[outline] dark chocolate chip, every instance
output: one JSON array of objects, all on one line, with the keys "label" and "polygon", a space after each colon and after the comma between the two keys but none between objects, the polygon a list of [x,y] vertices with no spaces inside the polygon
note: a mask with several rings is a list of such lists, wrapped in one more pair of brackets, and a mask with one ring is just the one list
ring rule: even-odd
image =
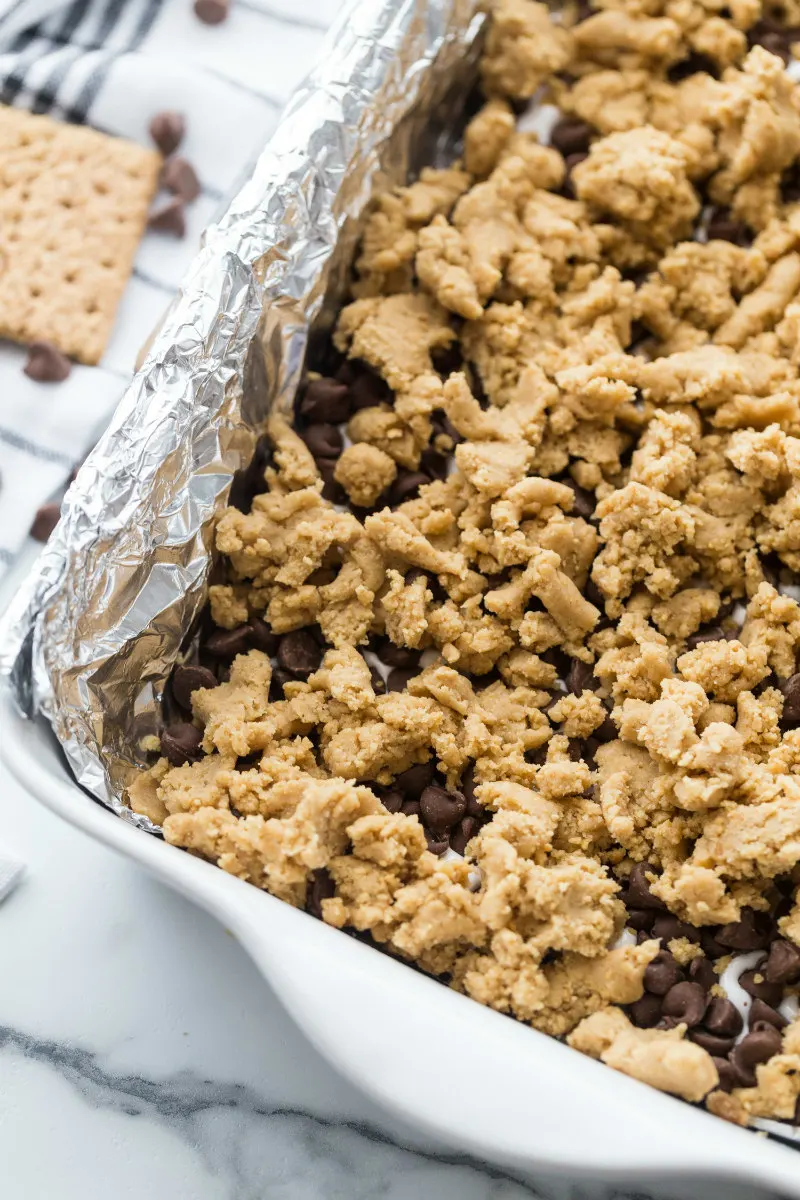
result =
[{"label": "dark chocolate chip", "polygon": [[333,378],[321,378],[310,381],[300,395],[297,407],[299,415],[309,424],[318,423],[336,425],[342,424],[349,418],[350,412],[349,388]]},{"label": "dark chocolate chip", "polygon": [[387,681],[387,689],[390,693],[404,691],[409,681],[419,674],[419,668],[394,668],[389,674]]},{"label": "dark chocolate chip", "polygon": [[194,11],[198,18],[205,24],[213,26],[222,23],[229,16],[229,0],[194,0]]},{"label": "dark chocolate chip", "polygon": [[795,673],[781,684],[779,689],[783,695],[784,701],[782,716],[782,722],[789,727],[794,727],[800,724],[800,673]]},{"label": "dark chocolate chip", "polygon": [[713,960],[726,956],[729,952],[729,949],[718,942],[713,932],[708,928],[701,928],[701,946],[707,958]]},{"label": "dark chocolate chip", "polygon": [[58,523],[60,516],[60,505],[56,503],[47,503],[38,509],[30,528],[30,536],[40,542],[46,542]]},{"label": "dark chocolate chip", "polygon": [[231,630],[215,629],[209,636],[203,644],[202,649],[213,657],[228,662],[238,655],[245,653],[250,647],[251,641],[252,627],[248,622]]},{"label": "dark chocolate chip", "polygon": [[189,711],[191,710],[191,696],[197,690],[205,688],[216,688],[218,681],[214,673],[205,667],[193,665],[182,665],[175,668],[171,678],[171,687],[174,698],[181,707]]},{"label": "dark chocolate chip", "polygon": [[180,722],[169,726],[161,733],[161,749],[163,754],[173,766],[180,766],[191,761],[198,761],[202,756],[201,745],[203,736],[202,731],[190,723]]},{"label": "dark chocolate chip", "polygon": [[710,1032],[721,1037],[737,1037],[743,1028],[743,1019],[740,1012],[729,999],[719,996],[713,996],[710,1002],[703,1023]]},{"label": "dark chocolate chip", "polygon": [[565,157],[575,154],[581,154],[588,151],[595,131],[591,125],[577,117],[563,116],[554,125],[551,135],[551,145]]},{"label": "dark chocolate chip", "polygon": [[435,855],[439,856],[446,852],[449,847],[449,840],[447,835],[439,836],[427,828],[423,830],[428,850]]},{"label": "dark chocolate chip", "polygon": [[277,653],[279,638],[261,618],[253,617],[250,621],[250,629],[249,640],[250,646],[272,657]]},{"label": "dark chocolate chip", "polygon": [[589,520],[593,516],[596,503],[594,495],[589,491],[566,479],[567,486],[570,487],[574,494],[574,499],[572,507],[572,514],[579,517]]},{"label": "dark chocolate chip", "polygon": [[633,909],[628,912],[626,923],[629,927],[638,931],[645,931],[649,932],[652,928],[655,917],[654,910],[638,909]]},{"label": "dark chocolate chip", "polygon": [[762,1022],[758,1022],[734,1048],[730,1055],[730,1061],[742,1086],[754,1086],[756,1082],[755,1067],[764,1062],[780,1051],[782,1043],[781,1033],[773,1026]]},{"label": "dark chocolate chip", "polygon": [[179,197],[175,197],[154,208],[148,219],[148,227],[152,230],[169,234],[181,239],[185,236],[186,228],[184,203]]},{"label": "dark chocolate chip", "polygon": [[699,984],[687,981],[683,981],[674,985],[663,997],[662,1012],[667,1016],[677,1018],[679,1022],[691,1027],[700,1024],[705,1013],[708,1001],[706,992]]},{"label": "dark chocolate chip", "polygon": [[727,639],[724,631],[720,626],[714,625],[703,626],[694,634],[687,638],[687,647],[691,650],[703,643],[713,641],[723,641]]},{"label": "dark chocolate chip", "polygon": [[687,973],[690,980],[697,983],[708,991],[719,982],[718,977],[710,961],[703,955],[698,955],[690,962]]},{"label": "dark chocolate chip", "polygon": [[161,173],[161,185],[167,190],[176,195],[185,203],[190,203],[196,199],[200,193],[201,188],[196,172],[188,160],[180,156],[174,155],[164,163]]},{"label": "dark chocolate chip", "polygon": [[415,497],[419,491],[420,487],[431,482],[430,478],[425,474],[408,470],[404,470],[399,472],[389,491],[388,498],[389,504],[395,507]]},{"label": "dark chocolate chip", "polygon": [[319,919],[322,919],[322,901],[331,898],[335,895],[335,885],[328,872],[325,868],[320,868],[313,871],[311,885],[308,890],[307,905],[308,912]]},{"label": "dark chocolate chip", "polygon": [[371,683],[374,691],[376,695],[381,695],[386,694],[387,689],[385,680],[379,670],[374,666],[370,664],[369,668]]},{"label": "dark chocolate chip", "polygon": [[451,829],[460,822],[466,813],[467,804],[466,797],[460,792],[447,790],[439,785],[430,785],[425,788],[420,797],[420,805],[423,821],[434,832],[442,834]]},{"label": "dark chocolate chip", "polygon": [[331,503],[343,505],[348,501],[345,491],[335,478],[336,459],[317,458],[315,463],[323,481],[322,497]]},{"label": "dark chocolate chip", "polygon": [[665,903],[651,893],[648,875],[656,876],[658,872],[647,863],[636,863],[632,869],[629,876],[627,897],[632,906],[639,908],[647,908],[661,910],[666,908]]},{"label": "dark chocolate chip", "polygon": [[654,994],[645,993],[641,998],[630,1005],[629,1012],[633,1024],[640,1028],[652,1028],[660,1021],[662,1014],[662,998]]},{"label": "dark chocolate chip", "polygon": [[737,1073],[729,1061],[725,1058],[714,1056],[713,1061],[718,1073],[719,1079],[719,1088],[726,1092],[730,1092],[739,1085]]},{"label": "dark chocolate chip", "polygon": [[421,470],[432,479],[438,479],[443,480],[447,477],[449,460],[447,456],[440,454],[433,449],[429,448],[422,452],[420,462]]},{"label": "dark chocolate chip", "polygon": [[278,663],[295,678],[305,680],[320,667],[322,655],[321,648],[312,633],[304,628],[285,634],[281,637],[277,653]]},{"label": "dark chocolate chip", "polygon": [[343,446],[342,434],[336,425],[325,423],[317,423],[307,427],[300,435],[310,451],[315,458],[334,459],[341,453]]},{"label": "dark chocolate chip", "polygon": [[181,143],[185,134],[185,120],[182,114],[175,111],[165,110],[154,115],[149,124],[149,132],[153,141],[164,156],[171,155]]},{"label": "dark chocolate chip", "polygon": [[421,821],[421,814],[419,800],[405,800],[402,806],[402,810],[403,814],[410,817],[415,816]]},{"label": "dark chocolate chip", "polygon": [[764,948],[768,942],[774,926],[769,914],[743,907],[739,921],[727,924],[719,928],[715,935],[717,942],[726,948],[739,951],[747,951]]},{"label": "dark chocolate chip", "polygon": [[408,668],[418,666],[421,654],[419,650],[398,646],[388,638],[381,638],[375,644],[375,653],[386,666]]},{"label": "dark chocolate chip", "polygon": [[53,343],[45,340],[36,340],[29,344],[26,362],[23,368],[24,373],[34,381],[46,383],[63,382],[71,373],[71,361]]},{"label": "dark chocolate chip", "polygon": [[725,1038],[712,1034],[701,1028],[692,1028],[687,1035],[688,1039],[700,1046],[714,1057],[726,1057],[735,1046],[735,1038]]},{"label": "dark chocolate chip", "polygon": [[352,364],[347,364],[351,371],[355,368],[355,374],[350,376],[349,385],[351,407],[356,410],[376,406],[391,400],[392,393],[385,381],[361,363],[356,367]]},{"label": "dark chocolate chip", "polygon": [[683,981],[684,975],[673,955],[667,951],[661,950],[646,968],[644,975],[644,984],[647,991],[663,997],[677,984]]},{"label": "dark chocolate chip", "polygon": [[765,978],[770,982],[780,984],[795,983],[800,977],[800,948],[788,941],[782,939],[778,939],[771,944],[768,957],[764,969]]},{"label": "dark chocolate chip", "polygon": [[380,793],[380,800],[384,807],[391,813],[397,813],[401,811],[404,801],[404,797],[402,792],[395,788],[389,788]]},{"label": "dark chocolate chip", "polygon": [[396,777],[395,785],[400,788],[407,797],[412,800],[419,800],[423,790],[433,782],[435,770],[433,761],[413,766]]},{"label": "dark chocolate chip", "polygon": [[754,998],[751,1005],[749,1015],[751,1027],[757,1022],[765,1022],[772,1025],[778,1029],[784,1029],[789,1023],[786,1017],[775,1008],[769,1005],[759,998]]},{"label": "dark chocolate chip", "polygon": [[761,966],[743,972],[738,979],[738,983],[748,995],[755,997],[774,1007],[781,1003],[783,992],[783,986],[778,983],[771,983],[765,979]]},{"label": "dark chocolate chip", "polygon": [[685,938],[696,943],[700,941],[700,931],[693,926],[680,920],[668,912],[658,915],[652,927],[653,936],[665,941]]},{"label": "dark chocolate chip", "polygon": [[707,226],[707,235],[709,240],[724,240],[740,246],[748,246],[752,241],[752,236],[746,224],[732,216],[730,209],[717,207],[713,210]]},{"label": "dark chocolate chip", "polygon": [[467,815],[463,817],[458,826],[450,835],[450,846],[456,852],[463,855],[467,844],[477,833],[480,828],[480,822],[473,816]]},{"label": "dark chocolate chip", "polygon": [[570,665],[566,682],[569,689],[572,693],[578,695],[584,690],[595,690],[596,682],[594,678],[593,665],[585,663],[578,659],[572,659]]},{"label": "dark chocolate chip", "polygon": [[572,180],[573,169],[588,157],[588,153],[584,152],[576,152],[565,157],[565,176],[561,190],[566,197],[574,199],[576,195]]},{"label": "dark chocolate chip", "polygon": [[280,667],[275,667],[272,672],[269,691],[269,700],[272,702],[278,701],[284,698],[284,688],[286,684],[292,681],[294,677],[287,671]]}]

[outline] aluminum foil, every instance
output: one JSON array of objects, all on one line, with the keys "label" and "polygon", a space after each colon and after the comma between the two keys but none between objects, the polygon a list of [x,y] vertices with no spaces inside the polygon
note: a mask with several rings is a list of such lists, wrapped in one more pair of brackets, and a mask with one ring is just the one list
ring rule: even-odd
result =
[{"label": "aluminum foil", "polygon": [[453,151],[452,134],[474,71],[474,47],[483,23],[480,0],[362,0],[341,16],[329,35],[318,67],[296,93],[250,179],[219,224],[212,228],[108,427],[65,497],[60,524],[6,616],[0,634],[0,662],[22,713],[48,718],[79,784],[127,819],[153,832],[153,825],[122,804],[123,787],[144,759],[141,738],[158,730],[161,692],[184,639],[205,602],[214,516],[224,505],[235,471],[247,463],[260,425],[273,404],[289,410],[313,331],[328,328],[344,291],[362,216],[375,190],[404,180],[420,166]]}]

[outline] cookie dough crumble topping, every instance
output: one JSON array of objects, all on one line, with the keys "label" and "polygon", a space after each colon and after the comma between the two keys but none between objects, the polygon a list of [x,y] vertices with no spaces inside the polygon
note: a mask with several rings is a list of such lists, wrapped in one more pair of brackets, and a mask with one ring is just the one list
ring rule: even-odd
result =
[{"label": "cookie dough crumble topping", "polygon": [[[328,357],[303,381],[293,423],[275,415],[215,530],[227,574],[211,588],[208,622],[168,684],[160,760],[130,787],[130,805],[162,825],[166,839],[435,975],[447,984],[628,1074],[743,1125],[755,1116],[794,1121],[800,1092],[800,1021],[787,1019],[800,983],[800,608],[793,590],[800,557],[800,93],[783,68],[795,33],[756,0],[721,7],[627,0],[552,16],[537,0],[496,0],[480,73],[486,103],[466,128],[462,160],[379,197],[367,218],[349,302],[339,315]],[[517,129],[515,113],[536,94],[561,108],[548,145]],[[761,956],[738,980],[751,1001],[746,1021],[724,991],[730,956],[755,951]]]}]

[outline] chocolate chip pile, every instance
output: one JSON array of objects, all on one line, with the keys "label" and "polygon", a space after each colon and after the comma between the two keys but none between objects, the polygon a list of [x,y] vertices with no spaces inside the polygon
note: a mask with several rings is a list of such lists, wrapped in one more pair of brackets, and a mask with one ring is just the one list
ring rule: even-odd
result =
[{"label": "chocolate chip pile", "polygon": [[[141,748],[159,755],[129,789],[130,806],[162,827],[166,839],[428,973],[455,989],[629,1075],[743,1126],[760,1117],[794,1122],[800,1093],[800,603],[794,599],[800,554],[800,95],[783,70],[797,21],[754,4],[733,14],[663,3],[569,10],[558,23],[536,0],[496,0],[480,68],[484,102],[465,126],[462,159],[377,196],[366,217],[348,302],[299,390],[292,421],[271,413],[251,464],[237,475],[214,535],[220,563],[209,588],[209,608],[165,689],[163,735]],[[517,119],[533,96],[559,109],[545,142]]]}]

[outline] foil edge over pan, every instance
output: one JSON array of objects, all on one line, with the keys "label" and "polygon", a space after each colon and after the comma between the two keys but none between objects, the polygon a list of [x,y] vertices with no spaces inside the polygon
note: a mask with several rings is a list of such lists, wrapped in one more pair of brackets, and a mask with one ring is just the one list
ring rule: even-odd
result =
[{"label": "foil edge over pan", "polygon": [[342,14],[327,37],[319,65],[296,92],[251,177],[218,225],[210,229],[141,366],[64,499],[60,524],[0,624],[0,663],[21,712],[48,718],[79,784],[130,822],[154,833],[150,820],[132,813],[122,802],[123,787],[142,761],[142,737],[158,731],[160,695],[183,640],[205,601],[214,516],[224,504],[235,472],[249,460],[260,423],[274,404],[288,412],[297,387],[312,326],[326,325],[343,291],[361,217],[374,190],[406,179],[418,151],[421,162],[430,162],[463,102],[465,87],[454,88],[484,21],[479,0],[363,0]]}]

